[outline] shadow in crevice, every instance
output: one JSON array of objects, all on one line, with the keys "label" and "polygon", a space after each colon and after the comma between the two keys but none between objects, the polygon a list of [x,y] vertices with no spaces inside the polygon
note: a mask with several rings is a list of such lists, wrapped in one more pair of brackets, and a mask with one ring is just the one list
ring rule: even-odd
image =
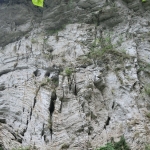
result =
[{"label": "shadow in crevice", "polygon": [[51,95],[51,99],[49,108],[50,116],[50,127],[49,127],[51,138],[52,140],[52,136],[53,132],[52,127],[53,121],[52,120],[52,116],[55,109],[55,102],[57,98],[56,91],[53,91]]},{"label": "shadow in crevice", "polygon": [[104,128],[105,130],[107,125],[108,126],[111,118],[110,119],[109,115],[105,123]]}]

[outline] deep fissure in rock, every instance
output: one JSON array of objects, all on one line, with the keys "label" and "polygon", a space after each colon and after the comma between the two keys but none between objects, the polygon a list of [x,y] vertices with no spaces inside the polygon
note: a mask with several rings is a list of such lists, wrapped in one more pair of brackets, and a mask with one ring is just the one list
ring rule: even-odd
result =
[{"label": "deep fissure in rock", "polygon": [[64,98],[60,99],[61,103],[60,106],[59,111],[61,114],[62,109],[62,105],[63,101],[62,103],[63,99]]},{"label": "deep fissure in rock", "polygon": [[54,90],[51,95],[51,100],[49,109],[50,113],[50,115],[51,117],[53,113],[55,108],[55,101],[57,98],[56,92]]},{"label": "deep fissure in rock", "polygon": [[115,102],[113,101],[112,108],[113,110],[115,103]]},{"label": "deep fissure in rock", "polygon": [[60,106],[59,111],[61,114],[62,108],[64,97],[64,87],[63,89],[63,96],[60,100],[61,102]]},{"label": "deep fissure in rock", "polygon": [[75,94],[77,97],[77,88],[75,83]]},{"label": "deep fissure in rock", "polygon": [[[43,125],[41,133],[41,138],[44,134],[44,122]],[[44,141],[45,141],[45,140],[44,139]]]},{"label": "deep fissure in rock", "polygon": [[46,138],[46,135],[44,135],[44,140],[47,144]]},{"label": "deep fissure in rock", "polygon": [[23,113],[25,109],[23,106]]},{"label": "deep fissure in rock", "polygon": [[34,96],[33,108],[34,108],[37,101],[37,99],[36,98],[40,89],[41,85],[40,85],[36,91],[35,98]]},{"label": "deep fissure in rock", "polygon": [[109,115],[104,126],[104,128],[105,130],[107,125],[108,127],[111,117],[110,119]]},{"label": "deep fissure in rock", "polygon": [[28,118],[26,124],[27,126],[28,124]]},{"label": "deep fissure in rock", "polygon": [[49,127],[51,138],[52,139],[53,130],[52,129],[52,116],[55,109],[55,102],[57,98],[56,91],[53,91],[51,95],[51,99],[49,108],[50,116],[50,125],[49,126],[51,127]]},{"label": "deep fissure in rock", "polygon": [[30,120],[31,120],[32,112],[32,108],[31,106],[30,116]]},{"label": "deep fissure in rock", "polygon": [[52,128],[50,128],[50,129],[51,141],[52,139]]},{"label": "deep fissure in rock", "polygon": [[71,91],[71,87],[72,83],[71,79],[68,78],[68,81],[69,91]]},{"label": "deep fissure in rock", "polygon": [[33,107],[34,109],[37,99],[36,101],[36,97],[34,97],[34,100]]}]

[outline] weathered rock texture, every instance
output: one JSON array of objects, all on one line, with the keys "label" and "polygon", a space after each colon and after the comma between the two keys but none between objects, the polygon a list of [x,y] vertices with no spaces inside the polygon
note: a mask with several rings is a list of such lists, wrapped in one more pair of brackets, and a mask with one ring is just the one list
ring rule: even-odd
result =
[{"label": "weathered rock texture", "polygon": [[31,146],[41,150],[59,150],[63,149],[74,150],[91,150],[106,144],[113,138],[116,142],[123,135],[132,150],[144,150],[145,144],[150,144],[150,80],[149,76],[150,72],[150,10],[150,2],[143,3],[138,0],[102,0],[104,1],[96,0],[45,0],[45,8],[37,8],[31,4],[31,1],[26,0],[21,1],[2,1],[0,5],[0,99],[0,146],[7,150],[11,150],[14,148]]}]

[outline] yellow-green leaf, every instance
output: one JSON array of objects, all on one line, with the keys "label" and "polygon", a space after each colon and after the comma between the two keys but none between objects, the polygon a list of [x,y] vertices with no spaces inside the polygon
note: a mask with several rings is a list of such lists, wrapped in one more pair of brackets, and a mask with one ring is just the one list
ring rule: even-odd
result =
[{"label": "yellow-green leaf", "polygon": [[32,3],[37,6],[42,7],[43,7],[43,4],[44,0],[32,0]]}]

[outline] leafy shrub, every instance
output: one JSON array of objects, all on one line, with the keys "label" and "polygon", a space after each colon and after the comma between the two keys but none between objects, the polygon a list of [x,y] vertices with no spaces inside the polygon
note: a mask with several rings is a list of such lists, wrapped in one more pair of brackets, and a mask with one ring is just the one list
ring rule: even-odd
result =
[{"label": "leafy shrub", "polygon": [[139,67],[138,72],[142,71],[148,73],[150,73],[150,64],[144,62],[140,62],[139,65]]},{"label": "leafy shrub", "polygon": [[68,149],[69,148],[69,144],[63,144],[61,148],[62,149]]},{"label": "leafy shrub", "polygon": [[145,150],[150,150],[150,145],[145,145]]},{"label": "leafy shrub", "polygon": [[112,143],[107,143],[105,147],[102,147],[96,150],[115,150]]},{"label": "leafy shrub", "polygon": [[98,148],[97,150],[130,150],[130,149],[126,142],[124,137],[122,136],[119,142],[116,142],[108,143],[103,147]]},{"label": "leafy shrub", "polygon": [[[111,43],[111,39],[110,36],[105,37],[107,38],[103,38],[97,39],[92,43],[90,51],[88,56],[89,58],[95,60],[93,61],[98,60],[96,61],[101,60],[103,59],[103,63],[105,58],[106,59],[108,55],[107,55],[108,53],[110,57],[111,56],[112,59],[118,59],[119,63],[120,61],[121,63],[122,59],[126,58],[124,59],[128,58],[129,60],[130,56],[128,54],[127,55],[125,50],[119,50],[121,51],[116,50],[115,45]],[[106,62],[108,63],[108,59]]]},{"label": "leafy shrub", "polygon": [[[111,40],[109,36],[108,37],[99,39],[96,39],[92,44],[91,49],[89,54],[89,58],[98,59],[102,57],[105,53],[112,50],[113,49],[113,45],[111,44]],[[101,48],[99,48],[100,45]]]},{"label": "leafy shrub", "polygon": [[72,70],[68,68],[66,68],[65,71],[66,76],[70,77],[72,73]]},{"label": "leafy shrub", "polygon": [[150,118],[150,112],[148,113],[146,113],[146,117]]},{"label": "leafy shrub", "polygon": [[149,83],[145,85],[144,90],[145,88],[145,92],[149,97],[150,95],[150,83]]}]

